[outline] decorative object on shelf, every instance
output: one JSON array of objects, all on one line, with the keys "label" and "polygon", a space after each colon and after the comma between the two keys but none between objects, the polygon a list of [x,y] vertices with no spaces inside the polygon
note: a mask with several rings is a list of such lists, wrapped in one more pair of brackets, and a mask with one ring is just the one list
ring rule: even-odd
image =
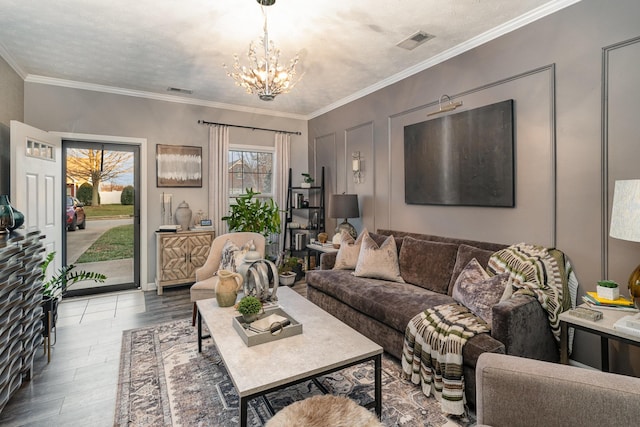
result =
[{"label": "decorative object on shelf", "polygon": [[172,194],[162,192],[161,197],[161,225],[172,225],[174,224],[172,216],[173,216],[172,203]]},{"label": "decorative object on shelf", "polygon": [[175,222],[181,226],[183,231],[189,230],[191,222],[192,216],[192,211],[186,201],[181,202],[176,209],[175,216]]},{"label": "decorative object on shelf", "polygon": [[597,281],[597,293],[598,297],[609,300],[617,300],[619,297],[619,287],[617,282],[609,280]]},{"label": "decorative object on shelf", "polygon": [[348,222],[348,218],[356,218],[360,216],[359,211],[357,195],[355,194],[333,194],[331,197],[329,209],[329,216],[333,218],[344,218],[344,221],[337,226],[335,233],[339,235],[344,228],[354,239],[357,237],[357,233],[354,227]]},{"label": "decorative object on shelf", "polygon": [[359,184],[363,182],[362,169],[362,160],[360,151],[352,152],[352,168],[354,183]]},{"label": "decorative object on shelf", "polygon": [[[279,94],[289,92],[299,80],[295,78],[296,74],[296,67],[299,61],[299,55],[295,56],[286,67],[280,64],[280,50],[276,48],[274,42],[269,40],[267,16],[264,6],[272,6],[276,0],[256,0],[261,7],[264,20],[264,36],[259,40],[250,43],[248,53],[249,67],[241,66],[238,54],[234,54],[234,62],[232,71],[227,70],[227,75],[235,80],[236,85],[242,87],[249,94],[257,94],[262,101],[271,101]],[[258,53],[261,46],[264,55],[259,58]],[[224,69],[228,67],[223,64]]]},{"label": "decorative object on shelf", "polygon": [[[613,201],[611,216],[610,236],[614,238],[619,239],[636,242],[640,242],[640,180],[621,180],[615,182]],[[631,274],[629,279],[628,286],[630,296],[633,301],[636,308],[640,309],[640,266],[639,264]]]},{"label": "decorative object on shelf", "polygon": [[[8,231],[12,231],[21,227],[24,223],[25,218],[22,212],[18,211],[15,207],[11,205],[8,195],[0,195],[0,206],[9,206],[11,211],[13,215],[13,225],[7,227]],[[0,230],[3,226],[0,224]],[[0,219],[0,223],[2,222],[2,219]]]},{"label": "decorative object on shelf", "polygon": [[157,187],[202,187],[202,147],[194,146],[187,146],[165,145],[157,144],[156,149],[157,177]]},{"label": "decorative object on shelf", "polygon": [[220,307],[229,307],[235,305],[238,292],[242,289],[243,282],[243,278],[241,274],[232,272],[227,270],[219,270],[218,273],[219,280],[216,286],[215,293],[217,302]]},{"label": "decorative object on shelf", "polygon": [[263,307],[261,301],[257,297],[253,296],[244,296],[240,301],[237,308],[238,312],[242,315],[245,322],[250,323],[256,321],[260,316],[263,312]]},{"label": "decorative object on shelf", "polygon": [[312,184],[313,184],[314,180],[308,173],[304,173],[300,174],[303,176],[303,181],[300,185],[301,188],[311,188]]},{"label": "decorative object on shelf", "polygon": [[323,232],[321,233],[319,233],[317,237],[318,241],[322,244],[324,244],[327,242],[328,238],[328,234]]},{"label": "decorative object on shelf", "polygon": [[280,211],[277,204],[271,199],[264,201],[254,197],[262,193],[254,192],[251,188],[246,188],[246,194],[236,197],[236,203],[230,206],[230,214],[221,218],[228,223],[229,231],[238,232],[256,232],[261,234],[268,238],[272,234],[280,233]]},{"label": "decorative object on shelf", "polygon": [[[463,101],[453,102],[449,96],[444,93],[439,99],[439,106],[438,110],[428,113],[427,116],[431,116],[447,112],[452,111],[459,107],[463,105]],[[449,102],[443,108],[442,101],[446,98]]]},{"label": "decorative object on shelf", "polygon": [[204,213],[202,209],[199,209],[196,213],[193,218],[193,222],[195,226],[200,226],[201,224],[202,219],[204,219],[205,218]]}]

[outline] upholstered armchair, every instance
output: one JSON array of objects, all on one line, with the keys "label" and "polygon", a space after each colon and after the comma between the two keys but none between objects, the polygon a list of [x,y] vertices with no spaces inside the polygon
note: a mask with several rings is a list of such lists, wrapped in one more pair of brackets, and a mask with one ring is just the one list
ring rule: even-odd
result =
[{"label": "upholstered armchair", "polygon": [[229,240],[235,244],[240,248],[252,239],[256,249],[264,258],[266,241],[264,236],[258,233],[250,232],[238,232],[236,233],[229,233],[218,236],[214,240],[207,259],[204,265],[196,270],[196,281],[190,289],[190,296],[193,304],[192,325],[195,325],[196,311],[197,313],[196,301],[203,299],[215,298],[215,289],[218,282],[217,272],[219,268],[222,256],[222,251],[225,243]]},{"label": "upholstered armchair", "polygon": [[626,376],[589,369],[494,353],[482,353],[478,359],[476,369],[476,410],[478,425],[489,425],[494,427],[529,426],[637,426],[640,419],[640,378]]}]

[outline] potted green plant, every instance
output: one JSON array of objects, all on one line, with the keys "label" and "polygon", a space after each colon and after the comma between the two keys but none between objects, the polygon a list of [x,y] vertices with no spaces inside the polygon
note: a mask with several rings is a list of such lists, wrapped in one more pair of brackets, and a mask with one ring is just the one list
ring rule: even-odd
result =
[{"label": "potted green plant", "polygon": [[293,256],[290,256],[284,260],[284,262],[280,265],[278,269],[279,277],[280,284],[290,286],[294,284],[297,278],[298,272],[295,270],[302,270],[301,259]]},{"label": "potted green plant", "polygon": [[280,233],[280,211],[277,204],[271,199],[263,201],[254,197],[262,193],[254,192],[251,188],[246,188],[246,193],[236,198],[236,203],[231,205],[229,214],[220,219],[227,222],[230,231],[243,232],[256,232],[261,234],[268,238],[272,234]]},{"label": "potted green plant", "polygon": [[301,188],[309,188],[311,187],[314,180],[309,173],[303,173],[301,174],[303,177],[303,181],[301,184]]},{"label": "potted green plant", "polygon": [[55,273],[47,278],[47,270],[50,264],[55,258],[56,252],[54,251],[49,253],[41,264],[41,273],[43,300],[42,300],[44,333],[46,337],[49,332],[47,325],[47,318],[50,311],[52,322],[51,327],[55,326],[57,318],[57,309],[58,303],[68,286],[81,281],[91,280],[102,283],[106,280],[106,276],[100,273],[85,271],[75,271],[76,265],[72,264],[60,267]]},{"label": "potted green plant", "polygon": [[599,298],[610,300],[617,300],[619,297],[619,286],[617,282],[609,280],[603,280],[597,282],[597,294]]},{"label": "potted green plant", "polygon": [[263,309],[261,301],[257,297],[251,296],[244,296],[237,305],[237,309],[243,317],[246,323],[250,323],[258,319]]}]

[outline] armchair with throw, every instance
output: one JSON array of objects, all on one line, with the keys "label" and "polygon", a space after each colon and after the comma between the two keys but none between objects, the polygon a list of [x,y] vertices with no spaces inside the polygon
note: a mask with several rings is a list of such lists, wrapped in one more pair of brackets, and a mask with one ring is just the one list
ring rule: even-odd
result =
[{"label": "armchair with throw", "polygon": [[256,249],[263,257],[265,253],[265,237],[259,233],[251,232],[236,232],[221,235],[215,238],[205,264],[196,271],[196,281],[190,289],[190,296],[193,303],[192,324],[195,325],[196,311],[196,301],[203,299],[215,298],[215,291],[218,280],[217,272],[219,268],[222,256],[222,251],[226,242],[230,241],[240,248],[252,239]]}]

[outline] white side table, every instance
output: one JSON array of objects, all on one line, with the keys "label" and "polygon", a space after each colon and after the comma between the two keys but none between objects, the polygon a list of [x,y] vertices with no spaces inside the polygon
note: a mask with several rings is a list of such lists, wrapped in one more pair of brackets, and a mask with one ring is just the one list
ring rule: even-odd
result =
[{"label": "white side table", "polygon": [[[568,364],[568,327],[572,327],[601,336],[601,370],[604,372],[609,372],[609,340],[611,339],[626,343],[631,345],[640,346],[640,337],[628,334],[615,329],[613,326],[616,321],[623,317],[635,313],[630,311],[607,309],[601,309],[593,308],[603,313],[603,318],[595,322],[572,315],[567,311],[560,314],[559,317],[561,328],[561,336],[560,340],[561,348],[561,363]],[[585,304],[582,304],[581,307],[592,308]]]},{"label": "white side table", "polygon": [[[325,245],[318,243],[312,243],[307,245],[307,249],[308,249],[311,255],[315,255],[316,262],[315,264],[317,268],[320,264],[320,255],[323,253],[333,253],[338,252],[338,249],[334,248],[333,245]],[[309,265],[306,266],[309,268]]]}]

